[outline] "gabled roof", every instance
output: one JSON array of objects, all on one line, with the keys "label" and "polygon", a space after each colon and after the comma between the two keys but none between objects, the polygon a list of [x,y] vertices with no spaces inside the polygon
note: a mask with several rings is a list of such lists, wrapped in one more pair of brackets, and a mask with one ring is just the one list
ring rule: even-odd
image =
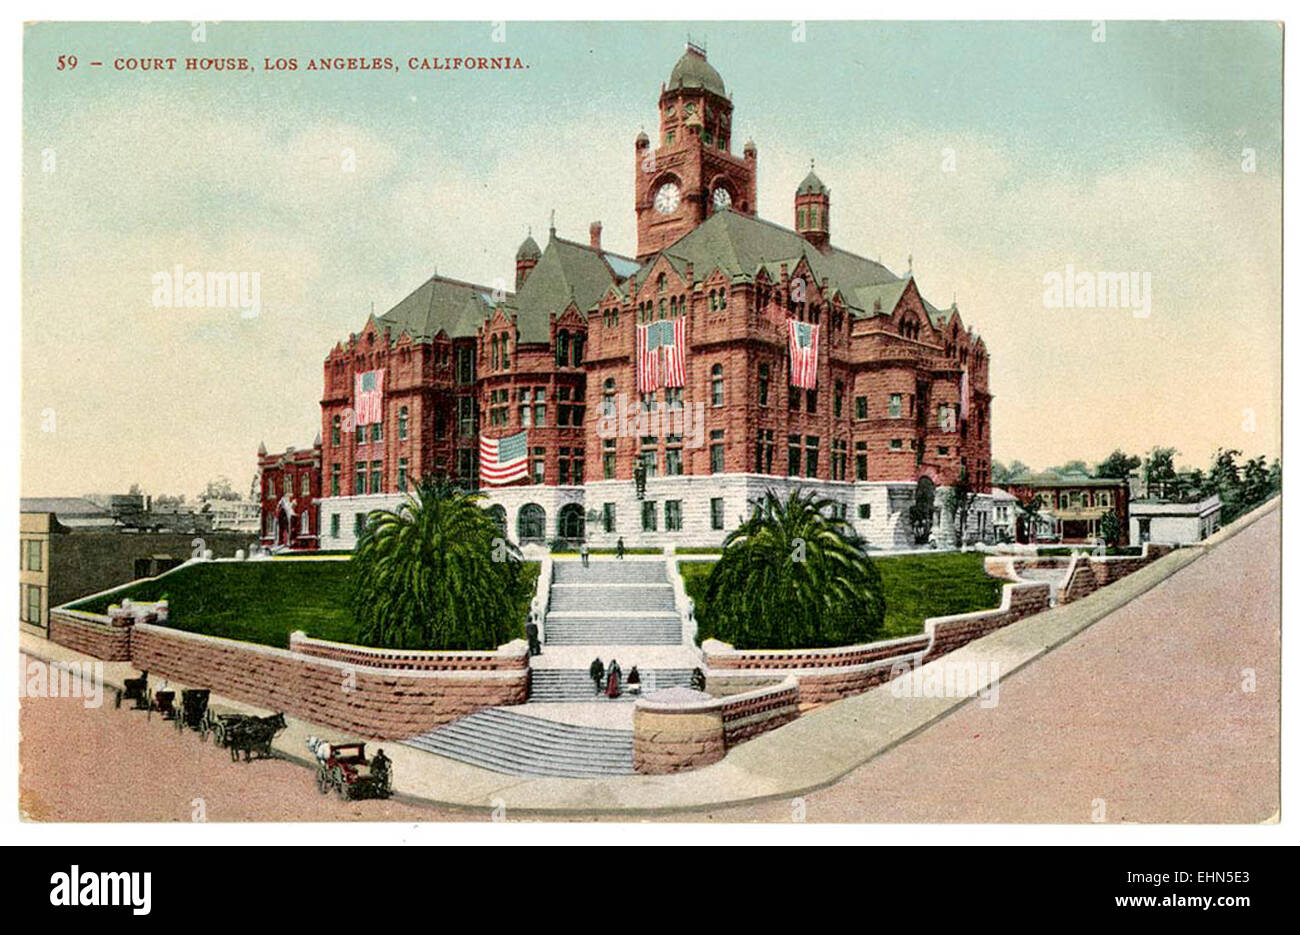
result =
[{"label": "gabled roof", "polygon": [[451,338],[473,337],[494,308],[493,290],[489,287],[453,280],[435,275],[377,319],[380,326],[391,328],[394,341],[404,329],[417,341],[427,341],[443,330]]},{"label": "gabled roof", "polygon": [[[795,231],[762,219],[725,209],[718,211],[696,228],[665,249],[663,253],[676,268],[684,268],[686,262],[692,263],[696,276],[705,276],[716,267],[731,277],[751,277],[762,267],[776,278],[783,263],[790,272],[804,258],[817,281],[827,280],[829,289],[841,291],[847,306],[861,318],[874,314],[874,297],[881,294],[884,313],[892,312],[893,305],[886,306],[883,296],[893,293],[896,301],[907,281],[878,263],[834,247],[821,252]],[[638,271],[637,278],[641,282],[654,261],[654,257]]]},{"label": "gabled roof", "polygon": [[550,339],[550,314],[561,315],[572,302],[583,316],[600,302],[611,285],[616,286],[637,267],[634,260],[560,238],[552,233],[540,258],[515,296],[504,303],[508,310],[514,312],[519,343],[548,343]]}]

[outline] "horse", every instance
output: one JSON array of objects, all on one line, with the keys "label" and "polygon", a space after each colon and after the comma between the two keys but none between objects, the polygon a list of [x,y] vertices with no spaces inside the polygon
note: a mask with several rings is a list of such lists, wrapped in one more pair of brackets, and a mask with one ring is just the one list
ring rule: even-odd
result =
[{"label": "horse", "polygon": [[227,741],[231,754],[232,761],[238,761],[240,751],[244,751],[244,762],[251,761],[253,751],[257,750],[262,757],[271,757],[271,742],[277,733],[286,728],[287,724],[283,712],[267,717],[250,717],[231,725],[227,734]]}]

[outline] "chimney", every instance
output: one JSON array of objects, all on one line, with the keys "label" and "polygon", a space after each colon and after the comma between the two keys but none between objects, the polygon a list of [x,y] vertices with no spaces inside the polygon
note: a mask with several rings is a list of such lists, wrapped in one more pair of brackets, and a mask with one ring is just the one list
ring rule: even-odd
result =
[{"label": "chimney", "polygon": [[602,225],[600,221],[595,221],[590,224],[589,232],[590,240],[590,245],[594,250],[601,251],[601,241]]}]

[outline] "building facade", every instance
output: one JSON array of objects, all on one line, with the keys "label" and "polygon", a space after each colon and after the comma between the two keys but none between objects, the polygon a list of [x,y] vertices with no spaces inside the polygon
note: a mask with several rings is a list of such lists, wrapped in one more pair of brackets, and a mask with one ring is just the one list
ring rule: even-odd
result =
[{"label": "building facade", "polygon": [[1131,501],[1128,526],[1130,539],[1135,545],[1149,542],[1160,545],[1184,545],[1201,541],[1218,531],[1221,525],[1221,502],[1217,494],[1196,501],[1180,502],[1157,499],[1141,499]]},{"label": "building facade", "polygon": [[[638,243],[625,254],[605,248],[600,222],[591,223],[585,243],[559,236],[552,224],[543,247],[529,236],[516,251],[513,289],[435,277],[331,350],[324,363],[319,516],[322,547],[350,548],[371,509],[396,505],[417,478],[429,472],[479,487],[481,439],[523,439],[524,478],[482,490],[511,540],[585,539],[596,545],[719,543],[765,491],[811,490],[829,498],[873,547],[898,548],[912,545],[907,512],[921,476],[943,489],[965,474],[979,495],[965,526],[971,536],[992,536],[991,415],[987,348],[953,305],[941,310],[925,298],[915,281],[833,243],[830,190],[812,170],[784,208],[792,227],[758,217],[758,150],[751,141],[732,154],[732,99],[702,50],[689,45],[658,94],[658,135],[637,134],[629,154],[636,168],[633,197]],[[666,378],[651,382],[638,342],[652,332],[672,345],[673,365],[663,356]],[[796,367],[796,344],[811,337],[811,352]],[[937,534],[951,535],[952,522],[941,514]],[[264,532],[269,508],[279,500],[263,496]]]},{"label": "building facade", "polygon": [[[1101,537],[1101,520],[1107,513],[1114,512],[1119,524],[1121,546],[1129,544],[1129,485],[1127,479],[1094,477],[1080,473],[1055,474],[1056,473],[1025,474],[1012,477],[1004,486],[1020,503],[1028,503],[1036,496],[1041,497],[1038,527],[1032,538],[1040,541],[1048,537],[1064,543],[1089,543]],[[1020,537],[1022,541],[1031,538],[1021,522]]]},{"label": "building facade", "polygon": [[312,448],[299,450],[291,448],[276,454],[268,453],[264,445],[258,447],[258,488],[260,492],[260,544],[265,547],[298,550],[315,550],[320,548],[321,442],[318,438]]}]

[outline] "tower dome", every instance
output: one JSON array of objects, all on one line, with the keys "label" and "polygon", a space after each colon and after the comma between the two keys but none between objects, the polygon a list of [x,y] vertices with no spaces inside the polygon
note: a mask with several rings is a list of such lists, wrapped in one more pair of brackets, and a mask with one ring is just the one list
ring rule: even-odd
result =
[{"label": "tower dome", "polygon": [[516,255],[516,260],[531,260],[535,261],[541,257],[541,251],[538,245],[529,234],[522,243],[519,248]]},{"label": "tower dome", "polygon": [[708,63],[703,49],[688,42],[685,52],[673,68],[667,86],[667,91],[699,88],[722,97],[726,96],[725,85],[719,73]]},{"label": "tower dome", "polygon": [[826,194],[827,191],[823,183],[813,170],[810,171],[797,189],[796,195],[805,195],[809,194],[818,195]]}]

